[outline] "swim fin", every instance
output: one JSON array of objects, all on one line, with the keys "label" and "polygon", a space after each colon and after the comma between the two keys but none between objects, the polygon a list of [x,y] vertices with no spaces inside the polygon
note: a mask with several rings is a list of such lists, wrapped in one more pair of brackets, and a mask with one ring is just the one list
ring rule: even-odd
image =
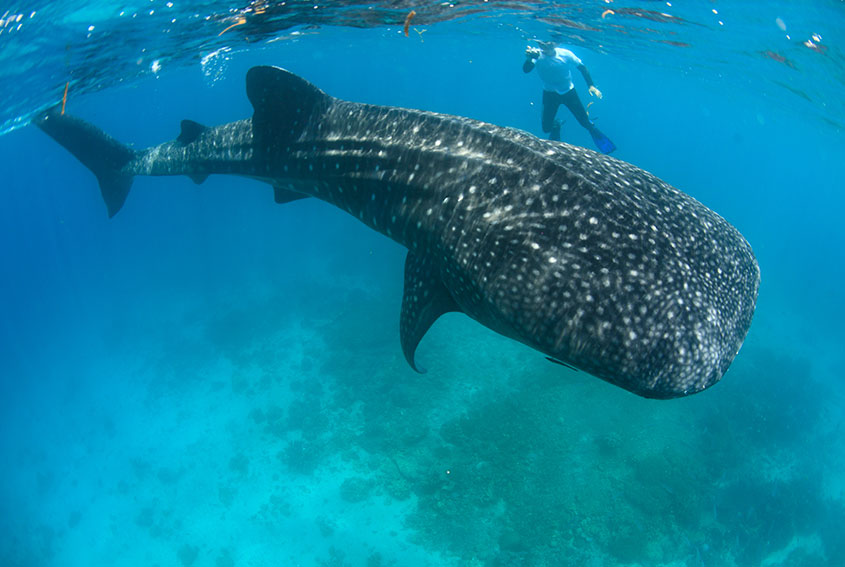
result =
[{"label": "swim fin", "polygon": [[615,150],[616,148],[615,144],[606,136],[596,128],[593,128],[590,132],[592,138],[597,147],[601,152],[605,154],[609,154]]}]

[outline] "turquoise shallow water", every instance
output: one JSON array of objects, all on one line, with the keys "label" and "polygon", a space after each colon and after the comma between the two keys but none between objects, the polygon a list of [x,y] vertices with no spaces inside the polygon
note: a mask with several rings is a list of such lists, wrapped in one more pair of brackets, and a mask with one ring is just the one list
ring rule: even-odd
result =
[{"label": "turquoise shallow water", "polygon": [[[0,302],[0,562],[5,565],[522,565],[845,565],[842,390],[843,242],[839,221],[844,181],[842,7],[839,2],[779,3],[754,8],[734,3],[676,7],[663,3],[511,4],[254,4],[243,7],[141,3],[122,7],[64,2],[11,8],[0,25],[2,114],[0,208]],[[121,214],[108,220],[92,175],[27,121],[32,114],[59,101],[68,81],[67,109],[139,149],[174,138],[184,117],[214,125],[251,115],[243,76],[256,63],[287,67],[339,98],[465,115],[539,134],[540,82],[520,69],[527,40],[554,34],[585,61],[605,98],[590,105],[590,114],[619,147],[614,155],[654,173],[712,208],[741,230],[756,251],[763,278],[755,319],[745,345],[721,383],[698,395],[673,401],[644,400],[582,373],[571,372],[455,313],[440,319],[417,353],[429,372],[418,376],[407,367],[398,343],[404,250],[338,210],[313,199],[276,206],[265,184],[214,175],[200,187],[185,178],[139,178]],[[563,140],[590,147],[589,137],[564,113]],[[410,9],[417,11],[406,38],[401,25]]]}]

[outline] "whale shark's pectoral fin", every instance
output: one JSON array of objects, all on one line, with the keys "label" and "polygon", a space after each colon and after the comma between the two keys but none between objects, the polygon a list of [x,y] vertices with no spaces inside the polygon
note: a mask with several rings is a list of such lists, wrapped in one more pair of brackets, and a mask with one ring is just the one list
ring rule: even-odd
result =
[{"label": "whale shark's pectoral fin", "polygon": [[421,339],[436,320],[443,314],[461,310],[443,283],[438,272],[432,265],[408,251],[405,264],[404,289],[400,322],[400,340],[405,358],[414,370],[422,373],[426,371],[415,363],[415,351]]},{"label": "whale shark's pectoral fin", "polygon": [[181,123],[181,130],[179,135],[176,140],[183,145],[187,145],[193,142],[209,129],[209,128],[195,121],[184,119]]},{"label": "whale shark's pectoral fin", "polygon": [[309,195],[292,191],[282,187],[275,186],[273,187],[274,193],[274,201],[278,204],[282,204],[309,197]]}]

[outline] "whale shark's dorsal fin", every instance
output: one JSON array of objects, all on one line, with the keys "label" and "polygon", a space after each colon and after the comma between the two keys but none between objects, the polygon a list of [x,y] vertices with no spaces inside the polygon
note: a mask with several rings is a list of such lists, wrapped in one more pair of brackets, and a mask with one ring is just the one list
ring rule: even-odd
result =
[{"label": "whale shark's dorsal fin", "polygon": [[204,183],[204,181],[208,178],[208,174],[202,173],[201,174],[195,173],[191,173],[193,174],[188,174],[188,176],[194,183],[198,185]]},{"label": "whale shark's dorsal fin", "polygon": [[[205,132],[210,128],[192,120],[185,119],[181,121],[181,128],[180,133],[176,140],[179,144],[186,145],[194,142]],[[208,173],[189,173],[188,176],[195,184],[202,184],[208,177]]]},{"label": "whale shark's dorsal fin", "polygon": [[546,356],[545,358],[551,362],[565,367],[572,370],[576,372],[578,372],[577,368],[571,365],[552,357]]},{"label": "whale shark's dorsal fin", "polygon": [[297,137],[302,131],[311,117],[320,112],[331,102],[332,98],[309,82],[281,68],[268,66],[258,66],[250,69],[247,74],[246,83],[247,95],[254,108],[254,113],[252,118],[254,142],[256,148],[271,154],[284,143]]},{"label": "whale shark's dorsal fin", "polygon": [[462,311],[452,297],[440,278],[438,271],[428,262],[409,251],[405,263],[404,287],[400,320],[400,339],[403,352],[407,361],[415,371],[424,373],[425,369],[418,366],[415,361],[415,352],[419,342],[434,322],[442,315],[449,312]]},{"label": "whale shark's dorsal fin", "polygon": [[192,143],[209,128],[195,121],[184,119],[181,123],[181,130],[179,135],[177,141],[185,145]]},{"label": "whale shark's dorsal fin", "polygon": [[[209,128],[197,122],[186,119],[181,121],[181,128],[180,133],[176,140],[179,144],[186,145],[194,142],[204,133],[209,130]],[[189,173],[188,176],[195,184],[202,184],[208,177],[208,173]]]},{"label": "whale shark's dorsal fin", "polygon": [[308,198],[309,195],[300,193],[278,186],[273,186],[274,194],[274,201],[278,204],[282,204],[301,199]]}]

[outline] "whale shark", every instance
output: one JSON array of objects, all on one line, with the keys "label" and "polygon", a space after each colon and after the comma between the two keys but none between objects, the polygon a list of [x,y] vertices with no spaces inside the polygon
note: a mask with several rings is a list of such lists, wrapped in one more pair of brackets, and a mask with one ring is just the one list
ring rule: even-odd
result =
[{"label": "whale shark", "polygon": [[425,111],[352,102],[330,96],[303,78],[278,67],[260,66],[248,70],[245,89],[254,111],[250,118],[211,127],[185,119],[177,139],[143,150],[131,149],[82,119],[51,109],[38,116],[34,123],[94,172],[110,218],[125,204],[134,176],[186,175],[198,184],[213,174],[245,176],[270,184],[277,204],[313,197],[334,205],[407,248],[400,319],[400,340],[403,354],[413,370],[424,371],[414,358],[418,343],[442,314],[460,311],[495,332],[534,348],[552,361],[582,371],[644,397],[666,399],[697,393],[718,382],[738,353],[750,327],[760,284],[760,269],[749,244],[735,227],[693,198],[632,164],[573,145],[540,139],[528,133],[466,118]]}]

